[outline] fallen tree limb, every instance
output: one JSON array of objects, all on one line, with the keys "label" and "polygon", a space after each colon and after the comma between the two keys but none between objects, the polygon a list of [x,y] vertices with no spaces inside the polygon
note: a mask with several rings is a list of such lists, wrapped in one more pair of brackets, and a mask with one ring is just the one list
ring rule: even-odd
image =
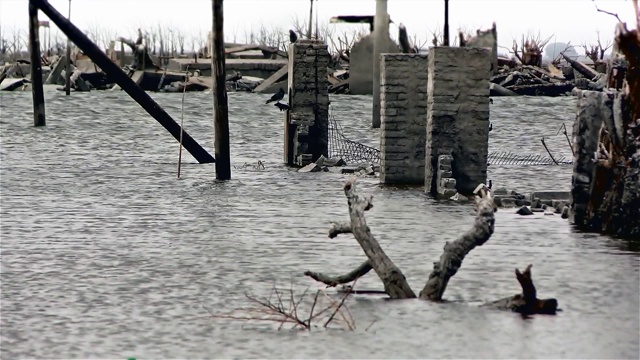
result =
[{"label": "fallen tree limb", "polygon": [[338,285],[343,284],[349,283],[367,274],[372,268],[372,267],[368,259],[352,271],[346,274],[334,277],[330,276],[320,273],[308,271],[305,272],[304,275],[308,276],[317,281],[325,284],[330,287],[334,287]]},{"label": "fallen tree limb", "polygon": [[348,201],[352,233],[364,251],[373,269],[383,282],[384,288],[388,295],[393,299],[416,298],[415,294],[411,289],[405,277],[401,271],[391,260],[382,249],[368,227],[364,216],[364,212],[372,208],[372,195],[361,195],[357,194],[355,184],[355,177],[347,181],[343,188]]},{"label": "fallen tree limb", "polygon": [[454,242],[446,242],[444,248],[444,252],[441,256],[439,261],[434,263],[434,267],[424,288],[420,293],[419,298],[434,301],[440,301],[446,289],[448,282],[457,272],[461,265],[463,260],[468,253],[477,246],[481,246],[490,238],[494,231],[495,219],[494,215],[495,205],[489,189],[485,188],[481,189],[477,188],[475,192],[480,192],[481,196],[477,201],[477,213],[474,226]]}]

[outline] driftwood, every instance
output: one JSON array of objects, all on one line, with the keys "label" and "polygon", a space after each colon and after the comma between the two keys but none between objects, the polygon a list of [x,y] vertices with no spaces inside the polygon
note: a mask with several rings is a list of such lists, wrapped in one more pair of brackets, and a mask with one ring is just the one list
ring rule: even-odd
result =
[{"label": "driftwood", "polygon": [[[352,233],[368,258],[355,269],[346,274],[335,276],[330,276],[322,273],[307,271],[303,274],[331,287],[352,282],[374,270],[384,285],[384,292],[392,299],[416,298],[415,294],[408,284],[400,269],[391,261],[382,249],[368,227],[363,213],[372,208],[372,195],[359,195],[356,191],[355,178],[345,182],[344,191],[348,201],[350,219],[349,223],[334,223],[329,231],[329,237],[333,238],[341,234]],[[493,233],[495,221],[494,213],[496,209],[491,192],[485,185],[481,183],[476,190],[476,205],[477,213],[473,227],[455,241],[451,242],[446,242],[443,253],[438,261],[434,263],[434,267],[425,286],[419,294],[420,299],[435,301],[441,301],[450,279],[457,273],[465,256],[473,249],[486,243]],[[510,303],[492,305],[502,309],[508,309],[528,314],[539,313],[547,313],[552,304],[538,306],[532,299],[537,300],[529,269],[517,277],[523,289],[523,295],[512,296]],[[363,293],[380,293],[376,291],[366,291]]]}]

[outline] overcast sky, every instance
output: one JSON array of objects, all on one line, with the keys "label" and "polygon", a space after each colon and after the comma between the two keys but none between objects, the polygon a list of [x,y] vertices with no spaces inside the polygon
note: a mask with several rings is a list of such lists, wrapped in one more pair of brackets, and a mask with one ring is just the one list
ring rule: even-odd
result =
[{"label": "overcast sky", "polygon": [[[498,38],[501,46],[511,46],[512,40],[530,32],[539,33],[543,37],[555,36],[555,41],[579,45],[584,42],[595,43],[599,30],[604,41],[612,38],[616,21],[614,17],[596,11],[595,3],[604,10],[616,13],[631,26],[635,25],[632,2],[627,0],[563,0],[449,0],[451,39],[461,27],[470,30],[490,28],[493,21],[497,22]],[[189,33],[205,32],[211,28],[211,0],[72,0],[72,21],[83,30],[93,26],[121,29],[118,35],[129,36],[137,26],[164,24]],[[296,16],[302,19],[308,18],[310,0],[225,0],[224,5],[225,33],[227,41],[232,41],[234,33],[239,41],[243,40],[245,33],[262,25],[288,30]],[[424,41],[430,33],[443,26],[444,0],[388,0],[388,11],[395,24],[402,22],[407,27],[409,34],[415,34]],[[318,21],[326,23],[332,15],[373,15],[375,11],[375,0],[317,0]],[[28,21],[27,0],[0,0],[0,23],[3,32],[9,32],[16,27],[26,30]],[[67,13],[69,0],[50,0],[51,4],[63,14]],[[349,31],[352,27],[342,24],[331,24],[338,32]],[[392,25],[390,31],[395,35],[398,28]],[[47,18],[41,14],[41,20]]]}]

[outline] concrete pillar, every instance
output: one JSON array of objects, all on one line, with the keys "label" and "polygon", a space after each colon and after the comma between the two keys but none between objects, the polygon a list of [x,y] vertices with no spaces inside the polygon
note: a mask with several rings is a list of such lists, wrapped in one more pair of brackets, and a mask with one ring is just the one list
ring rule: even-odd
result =
[{"label": "concrete pillar", "polygon": [[463,195],[472,193],[478,183],[486,183],[489,124],[489,102],[490,50],[485,48],[455,47],[432,47],[429,52],[428,79],[428,101],[426,135],[425,190],[435,195],[438,187],[437,180],[438,159],[442,155],[452,156],[451,173],[456,182],[456,190]]},{"label": "concrete pillar", "polygon": [[579,91],[577,94],[577,113],[573,128],[572,141],[575,153],[574,155],[571,197],[571,204],[570,219],[572,223],[579,225],[583,225],[587,223],[588,219],[588,212],[587,208],[591,197],[596,168],[595,161],[595,155],[598,150],[598,146],[600,139],[600,132],[603,125],[603,99],[604,93],[593,91]]},{"label": "concrete pillar", "polygon": [[381,54],[381,81],[380,92],[381,136],[380,179],[381,183],[410,184],[424,185],[425,148],[427,109],[428,56],[424,54]]},{"label": "concrete pillar", "polygon": [[379,128],[381,124],[380,111],[380,54],[383,52],[389,37],[389,16],[387,12],[387,0],[376,0],[376,11],[374,19],[374,40],[373,63],[373,95],[372,126],[374,128]]},{"label": "concrete pillar", "polygon": [[289,165],[304,166],[317,160],[321,155],[328,158],[328,108],[329,102],[327,72],[329,57],[328,47],[324,42],[316,40],[300,39],[295,43],[290,45],[289,50],[288,92],[290,109],[287,111],[285,127],[285,162]]}]

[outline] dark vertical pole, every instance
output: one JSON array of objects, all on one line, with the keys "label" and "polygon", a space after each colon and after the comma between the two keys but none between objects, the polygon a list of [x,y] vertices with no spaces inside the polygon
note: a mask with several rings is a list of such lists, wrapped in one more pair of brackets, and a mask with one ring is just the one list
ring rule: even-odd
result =
[{"label": "dark vertical pole", "polygon": [[223,21],[223,0],[212,0],[213,6],[212,43],[212,67],[213,87],[212,92],[213,96],[215,140],[214,142],[215,150],[216,178],[219,180],[227,180],[231,178],[229,133],[228,108],[228,101],[226,89],[225,53],[224,44]]},{"label": "dark vertical pole", "polygon": [[310,13],[309,18],[308,31],[307,38],[310,39],[312,38],[313,14],[313,0],[310,0]]},{"label": "dark vertical pole", "polygon": [[[65,74],[65,93],[66,95],[70,95],[70,87],[71,65],[71,42],[68,36],[67,39],[66,59]],[[68,15],[68,19],[70,22],[71,8],[71,0],[69,0]]]},{"label": "dark vertical pole", "polygon": [[444,31],[443,38],[444,46],[448,46],[450,45],[449,40],[449,17],[448,4],[448,0],[444,0],[445,4],[445,11],[444,18],[445,16],[444,23]]},{"label": "dark vertical pole", "polygon": [[40,52],[39,36],[38,9],[30,0],[29,5],[29,41],[31,68],[31,74],[34,116],[34,126],[44,126],[46,125],[42,75]]}]

